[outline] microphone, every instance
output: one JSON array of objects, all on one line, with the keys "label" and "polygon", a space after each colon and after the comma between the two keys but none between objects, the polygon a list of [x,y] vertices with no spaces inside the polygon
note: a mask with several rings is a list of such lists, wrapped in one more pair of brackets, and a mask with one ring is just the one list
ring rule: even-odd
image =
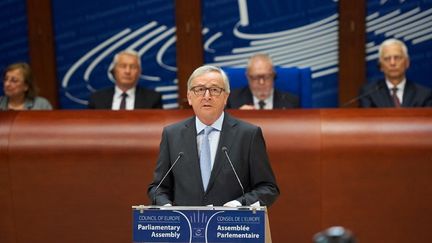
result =
[{"label": "microphone", "polygon": [[367,92],[361,95],[357,96],[353,98],[347,102],[346,102],[341,106],[344,108],[363,98],[372,94],[378,91],[384,87],[385,85],[384,86],[381,82],[380,84],[378,84],[372,89],[371,89]]},{"label": "microphone", "polygon": [[239,185],[240,185],[242,192],[242,203],[241,201],[242,206],[246,206],[245,194],[243,185],[240,179],[239,178],[237,173],[229,156],[227,151],[229,150],[224,146],[223,145],[222,149],[234,173]]},{"label": "microphone", "polygon": [[159,188],[165,179],[168,175],[179,160],[184,154],[183,152],[179,152],[179,153],[176,159],[169,169],[165,174],[157,186],[154,192],[153,196],[153,200],[152,204],[155,205],[156,205],[156,200],[157,192]]},{"label": "microphone", "polygon": [[341,226],[333,226],[321,232],[316,233],[313,237],[313,242],[316,243],[339,242],[337,243],[354,243],[357,241],[356,240],[353,233],[349,230]]}]

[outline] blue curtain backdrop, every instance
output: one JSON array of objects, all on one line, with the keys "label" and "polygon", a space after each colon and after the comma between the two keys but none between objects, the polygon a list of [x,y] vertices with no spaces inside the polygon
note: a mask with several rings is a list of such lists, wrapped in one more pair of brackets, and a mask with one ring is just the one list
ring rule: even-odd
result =
[{"label": "blue curtain backdrop", "polygon": [[[4,1],[0,1],[0,31],[1,35],[0,42],[0,71],[2,75],[5,68],[7,65],[17,62],[29,62],[29,56],[28,39],[27,34],[28,30],[26,10],[26,4],[25,0],[10,0]],[[0,87],[0,95],[3,95],[3,83]]]},{"label": "blue curtain backdrop", "polygon": [[176,77],[174,5],[173,1],[159,0],[148,1],[136,0],[131,1],[117,0],[79,0],[69,1],[53,0],[53,11],[57,65],[57,72],[60,90],[60,102],[61,108],[86,108],[90,93],[107,86],[113,86],[113,80],[108,71],[115,53],[125,49],[133,49],[140,53],[142,65],[142,74],[139,81],[140,85],[157,90],[163,94],[164,108],[173,108],[177,107],[178,90]]},{"label": "blue curtain backdrop", "polygon": [[337,78],[338,72],[338,2],[331,0],[293,0],[289,1],[279,0],[256,0],[252,1],[240,0],[229,0],[223,1],[203,0],[203,26],[205,58],[205,62],[219,66],[233,66],[242,67],[246,66],[248,57],[252,54],[258,52],[263,52],[272,55],[275,65],[290,67],[311,67],[312,73],[313,107],[336,107],[338,103],[338,82]]},{"label": "blue curtain backdrop", "polygon": [[367,3],[367,15],[366,20],[367,26],[366,35],[367,33],[366,48],[367,76],[368,82],[373,82],[384,78],[377,65],[378,57],[378,48],[381,42],[389,38],[396,38],[402,41],[407,45],[410,56],[410,67],[407,73],[407,78],[424,85],[432,88],[432,13],[432,0],[413,1],[393,0],[369,0]]}]

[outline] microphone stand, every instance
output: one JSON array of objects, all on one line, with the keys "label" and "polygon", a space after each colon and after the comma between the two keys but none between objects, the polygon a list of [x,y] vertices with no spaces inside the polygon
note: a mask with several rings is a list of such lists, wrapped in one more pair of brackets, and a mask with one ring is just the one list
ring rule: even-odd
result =
[{"label": "microphone stand", "polygon": [[241,182],[230,158],[227,152],[228,149],[224,146],[222,149],[226,156],[232,169],[239,184],[241,188],[242,192],[242,198],[241,202],[242,206],[246,206],[246,202],[244,188]]},{"label": "microphone stand", "polygon": [[342,105],[342,109],[343,108],[347,107],[357,101],[374,93],[380,90],[385,85],[379,84],[377,84],[374,88],[363,94],[359,96],[357,96],[353,98],[347,102],[346,102]]},{"label": "microphone stand", "polygon": [[179,152],[178,156],[167,172],[165,174],[155,189],[154,194],[153,192],[153,197],[152,204],[153,206],[157,206],[156,203],[157,192],[159,188],[165,179],[168,175],[179,160],[184,154],[183,152]]}]

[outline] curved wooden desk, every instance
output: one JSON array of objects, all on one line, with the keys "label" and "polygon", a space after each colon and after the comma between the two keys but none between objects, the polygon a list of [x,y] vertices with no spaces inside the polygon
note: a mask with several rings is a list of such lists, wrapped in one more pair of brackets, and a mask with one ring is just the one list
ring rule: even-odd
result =
[{"label": "curved wooden desk", "polygon": [[[432,109],[325,109],[321,110],[249,111],[229,111],[232,115],[262,126],[269,154],[281,191],[280,199],[269,210],[273,242],[311,242],[313,234],[332,225],[342,225],[352,230],[361,242],[428,242],[432,212]],[[158,152],[162,127],[192,115],[192,110],[173,111],[149,110],[129,112],[99,111],[68,111],[0,112],[0,242],[131,242],[131,205],[147,204],[146,189],[151,179]]]}]

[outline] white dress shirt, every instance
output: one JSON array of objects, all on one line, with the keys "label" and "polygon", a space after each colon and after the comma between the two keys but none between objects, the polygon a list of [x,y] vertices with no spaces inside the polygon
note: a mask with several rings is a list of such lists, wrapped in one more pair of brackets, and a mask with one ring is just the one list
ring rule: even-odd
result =
[{"label": "white dress shirt", "polygon": [[[273,104],[274,88],[271,92],[270,96],[267,99],[263,100],[265,103],[263,110],[264,109],[269,110],[273,109]],[[254,96],[253,97],[253,101],[255,109],[260,109],[259,102],[260,100]]]},{"label": "white dress shirt", "polygon": [[[401,105],[402,105],[403,101],[403,96],[404,88],[406,83],[406,79],[403,79],[397,86],[396,84],[397,90],[396,94],[399,100]],[[386,83],[390,93],[392,96],[392,88],[395,87],[390,81],[386,80]]]},{"label": "white dress shirt", "polygon": [[[209,135],[210,152],[211,160],[211,168],[213,168],[215,157],[217,150],[218,145],[224,117],[224,113],[221,114],[221,115],[211,126],[213,129]],[[203,131],[207,125],[203,124],[196,116],[197,141],[198,150],[198,154],[200,154],[202,141],[204,135]]]},{"label": "white dress shirt", "polygon": [[[126,92],[128,95],[126,99],[126,110],[134,110],[135,96],[135,94],[136,88],[134,87],[126,91]],[[112,109],[113,110],[119,110],[123,92],[121,89],[116,86],[115,85],[115,90],[113,98]]]}]

